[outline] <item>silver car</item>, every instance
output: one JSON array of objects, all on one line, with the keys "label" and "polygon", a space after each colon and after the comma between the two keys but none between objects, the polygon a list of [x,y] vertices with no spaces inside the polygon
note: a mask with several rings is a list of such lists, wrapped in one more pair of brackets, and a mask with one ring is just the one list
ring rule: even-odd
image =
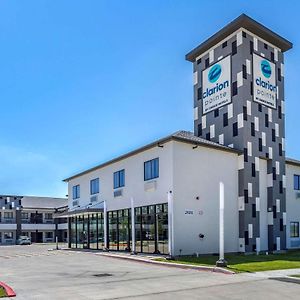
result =
[{"label": "silver car", "polygon": [[31,239],[29,237],[25,236],[20,236],[17,241],[17,244],[20,245],[31,245]]}]

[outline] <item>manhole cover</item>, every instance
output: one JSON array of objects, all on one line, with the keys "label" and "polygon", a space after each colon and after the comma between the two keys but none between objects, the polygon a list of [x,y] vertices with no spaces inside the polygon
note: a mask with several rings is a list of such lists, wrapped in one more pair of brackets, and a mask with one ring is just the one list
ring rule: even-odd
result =
[{"label": "manhole cover", "polygon": [[106,273],[100,273],[98,274],[93,274],[94,277],[105,277],[114,276],[112,274]]}]

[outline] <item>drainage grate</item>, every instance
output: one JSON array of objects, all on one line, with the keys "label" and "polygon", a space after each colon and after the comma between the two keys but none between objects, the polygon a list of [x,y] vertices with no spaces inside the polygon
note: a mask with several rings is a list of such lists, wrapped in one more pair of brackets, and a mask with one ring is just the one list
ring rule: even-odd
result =
[{"label": "drainage grate", "polygon": [[108,273],[100,273],[98,274],[93,274],[94,277],[105,277],[114,276],[112,274]]}]

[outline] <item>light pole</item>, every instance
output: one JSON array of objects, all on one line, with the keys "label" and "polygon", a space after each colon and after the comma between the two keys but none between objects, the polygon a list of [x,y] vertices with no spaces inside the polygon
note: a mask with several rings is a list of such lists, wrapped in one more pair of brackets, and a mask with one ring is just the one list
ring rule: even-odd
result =
[{"label": "light pole", "polygon": [[216,262],[216,266],[219,267],[225,267],[227,266],[227,262],[224,257],[224,183],[222,182],[220,182],[219,195],[219,260]]}]

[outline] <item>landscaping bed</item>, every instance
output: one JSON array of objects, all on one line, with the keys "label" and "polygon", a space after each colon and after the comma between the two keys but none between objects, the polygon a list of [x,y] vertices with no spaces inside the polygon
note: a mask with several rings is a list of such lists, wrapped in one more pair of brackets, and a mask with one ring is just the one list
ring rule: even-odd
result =
[{"label": "landscaping bed", "polygon": [[[286,253],[275,254],[271,254],[267,255],[263,254],[258,255],[254,254],[249,255],[237,254],[228,254],[225,258],[228,263],[228,269],[237,273],[242,272],[254,272],[274,270],[291,269],[296,268],[300,268],[300,251],[290,251]],[[215,266],[218,256],[212,255],[202,255],[198,257],[192,256],[184,256],[178,257],[174,260],[166,260],[163,258],[154,259],[157,261],[163,261],[173,263],[189,264],[194,265],[211,266]]]}]

